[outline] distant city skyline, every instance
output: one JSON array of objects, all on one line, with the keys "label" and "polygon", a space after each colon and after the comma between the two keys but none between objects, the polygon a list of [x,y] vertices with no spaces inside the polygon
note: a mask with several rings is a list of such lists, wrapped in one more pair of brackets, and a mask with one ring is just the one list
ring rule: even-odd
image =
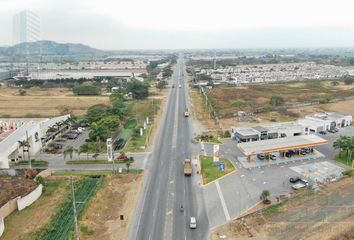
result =
[{"label": "distant city skyline", "polygon": [[354,47],[354,16],[351,12],[354,6],[353,2],[349,0],[339,0],[335,2],[328,0],[319,2],[300,0],[292,3],[276,0],[263,1],[259,0],[239,1],[220,0],[217,2],[209,0],[199,1],[176,0],[124,1],[102,0],[98,1],[70,0],[1,0],[2,6],[0,10],[0,23],[2,27],[0,34],[0,45],[12,45],[12,16],[25,8],[29,8],[39,15],[41,19],[41,39],[63,42],[83,43],[99,49],[168,49],[191,48],[251,48],[324,47]]},{"label": "distant city skyline", "polygon": [[34,42],[40,40],[40,20],[38,15],[31,11],[27,9],[24,10],[18,13],[13,16],[13,27],[12,31],[13,33],[13,37],[12,44],[17,44],[25,42]]}]

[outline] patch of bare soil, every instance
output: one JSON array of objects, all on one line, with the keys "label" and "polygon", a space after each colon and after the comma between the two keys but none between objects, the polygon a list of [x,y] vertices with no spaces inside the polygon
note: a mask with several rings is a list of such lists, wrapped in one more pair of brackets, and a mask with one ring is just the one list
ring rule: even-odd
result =
[{"label": "patch of bare soil", "polygon": [[[143,175],[125,174],[127,175],[108,175],[101,189],[99,190],[86,209],[82,218],[79,223],[80,225],[80,233],[81,239],[86,239],[90,240],[103,239],[107,240],[112,239],[127,239],[129,224],[131,223],[142,183]],[[124,215],[124,221],[120,221],[120,214]]]},{"label": "patch of bare soil", "polygon": [[312,194],[299,195],[292,199],[284,203],[277,208],[271,207],[271,209],[265,210],[246,216],[243,222],[240,220],[235,220],[215,230],[212,234],[211,240],[219,240],[221,235],[226,235],[228,240],[235,239],[248,239],[281,240],[285,239],[290,240],[318,240],[351,239],[354,234],[354,177],[349,177],[337,182],[329,185]]}]

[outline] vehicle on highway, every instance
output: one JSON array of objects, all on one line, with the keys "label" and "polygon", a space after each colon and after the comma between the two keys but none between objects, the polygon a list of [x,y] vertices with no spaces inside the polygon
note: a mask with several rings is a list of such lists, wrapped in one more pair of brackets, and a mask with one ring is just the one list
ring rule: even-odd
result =
[{"label": "vehicle on highway", "polygon": [[185,159],[184,161],[183,172],[184,170],[184,175],[187,176],[191,176],[192,172],[192,167],[191,160],[189,159]]},{"label": "vehicle on highway", "polygon": [[173,83],[172,88],[175,88],[175,85]]},{"label": "vehicle on highway", "polygon": [[184,212],[184,209],[182,204],[180,207],[180,212]]},{"label": "vehicle on highway", "polygon": [[179,88],[181,88],[181,84],[179,84]]},{"label": "vehicle on highway", "polygon": [[194,217],[190,217],[190,224],[189,224],[191,229],[196,229],[197,227],[196,218]]},{"label": "vehicle on highway", "polygon": [[296,183],[301,180],[301,178],[297,176],[293,176],[295,177],[292,177],[288,180],[292,183]]},{"label": "vehicle on highway", "polygon": [[184,116],[187,117],[189,117],[189,112],[187,108],[184,112]]}]

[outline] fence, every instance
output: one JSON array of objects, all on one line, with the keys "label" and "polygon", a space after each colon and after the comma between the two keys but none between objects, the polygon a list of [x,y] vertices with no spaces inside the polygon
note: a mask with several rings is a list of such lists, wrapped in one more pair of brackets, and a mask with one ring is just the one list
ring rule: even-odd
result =
[{"label": "fence", "polygon": [[17,202],[18,198],[15,198],[9,201],[4,205],[0,208],[0,217],[6,218],[9,215],[18,208],[17,206]]},{"label": "fence", "polygon": [[27,195],[21,198],[18,198],[17,202],[18,210],[20,211],[22,210],[33,203],[34,202],[40,197],[42,193],[43,186],[41,183],[37,188]]},{"label": "fence", "polygon": [[5,229],[4,222],[3,216],[2,218],[0,215],[0,235],[1,237]]}]

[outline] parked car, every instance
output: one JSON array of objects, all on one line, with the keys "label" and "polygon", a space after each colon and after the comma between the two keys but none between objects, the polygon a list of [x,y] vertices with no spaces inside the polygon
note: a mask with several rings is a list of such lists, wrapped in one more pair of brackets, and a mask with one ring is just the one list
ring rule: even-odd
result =
[{"label": "parked car", "polygon": [[272,154],[270,154],[270,159],[272,160],[276,160],[276,155]]},{"label": "parked car", "polygon": [[262,154],[257,154],[257,158],[260,160],[264,160],[265,158],[266,157]]},{"label": "parked car", "polygon": [[338,128],[334,128],[334,131],[337,132],[340,130]]},{"label": "parked car", "polygon": [[319,131],[319,134],[324,135],[326,135],[326,131]]},{"label": "parked car", "polygon": [[337,132],[333,129],[329,129],[331,130],[329,130],[327,131],[331,133],[335,133]]},{"label": "parked car", "polygon": [[293,176],[295,177],[290,177],[289,181],[292,183],[296,183],[301,180],[301,178],[297,176]]},{"label": "parked car", "polygon": [[127,160],[130,158],[128,156],[124,155],[119,155],[114,157],[116,158],[114,159],[121,160]]},{"label": "parked car", "polygon": [[196,218],[194,217],[190,217],[190,224],[189,224],[191,229],[196,229],[197,227]]}]

